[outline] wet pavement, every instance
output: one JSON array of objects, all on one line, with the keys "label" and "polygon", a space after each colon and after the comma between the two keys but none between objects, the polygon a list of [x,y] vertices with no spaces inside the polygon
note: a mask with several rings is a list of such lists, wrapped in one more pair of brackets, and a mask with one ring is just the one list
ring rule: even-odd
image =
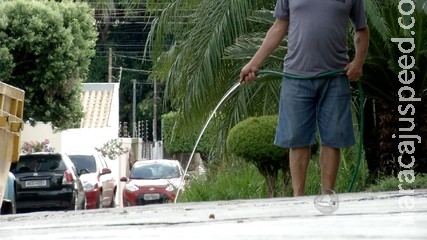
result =
[{"label": "wet pavement", "polygon": [[[260,199],[153,205],[135,207],[61,212],[38,212],[0,216],[0,240],[15,239],[125,239],[204,239],[350,239],[427,239],[427,189],[421,189],[409,194],[401,194],[397,192],[361,193],[349,193],[339,194],[337,202],[332,206],[339,207],[331,214],[325,214],[318,210],[314,203],[316,196],[309,196],[293,198]],[[318,208],[323,211],[327,208]]]}]

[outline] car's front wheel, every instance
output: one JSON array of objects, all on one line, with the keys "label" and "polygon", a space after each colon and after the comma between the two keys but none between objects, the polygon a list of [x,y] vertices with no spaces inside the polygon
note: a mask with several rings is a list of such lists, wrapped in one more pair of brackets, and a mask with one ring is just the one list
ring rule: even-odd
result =
[{"label": "car's front wheel", "polygon": [[101,191],[100,191],[98,196],[96,204],[96,208],[100,208],[104,207],[102,205],[103,195]]},{"label": "car's front wheel", "polygon": [[0,215],[12,214],[16,214],[16,204],[14,202],[4,201],[3,202],[1,206],[1,211]]},{"label": "car's front wheel", "polygon": [[116,198],[116,189],[114,189],[112,196],[111,203],[110,201],[110,206],[111,208],[115,208],[116,206],[116,200],[115,202]]},{"label": "car's front wheel", "polygon": [[79,206],[78,195],[77,193],[74,193],[73,198],[70,205],[68,209],[71,210],[78,210]]},{"label": "car's front wheel", "polygon": [[86,208],[87,203],[86,200],[86,196],[84,196],[82,201],[81,202],[81,206],[80,204],[79,210],[85,210]]}]

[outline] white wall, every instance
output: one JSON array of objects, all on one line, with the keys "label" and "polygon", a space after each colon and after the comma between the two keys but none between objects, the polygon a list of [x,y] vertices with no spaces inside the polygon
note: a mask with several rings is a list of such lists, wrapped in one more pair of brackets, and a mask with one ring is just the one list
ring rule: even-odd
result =
[{"label": "white wall", "polygon": [[54,133],[50,124],[38,123],[34,126],[34,127],[27,123],[25,123],[24,126],[23,130],[21,131],[20,146],[21,147],[22,147],[24,142],[29,142],[33,141],[42,142],[46,139],[50,140],[50,145],[54,148],[55,152],[61,152],[61,134],[59,133]]},{"label": "white wall", "polygon": [[24,129],[21,133],[21,148],[25,141],[36,141],[41,142],[48,139],[55,152],[64,152],[87,151],[94,151],[98,147],[102,147],[102,145],[110,140],[118,138],[118,127],[95,128],[70,129],[58,133],[54,133],[50,124],[39,123],[33,127],[26,123]]},{"label": "white wall", "polygon": [[70,129],[62,132],[61,137],[61,148],[62,152],[90,151],[94,151],[98,147],[102,147],[102,145],[110,140],[118,138],[118,129],[110,127],[108,128],[92,128],[74,129]]}]

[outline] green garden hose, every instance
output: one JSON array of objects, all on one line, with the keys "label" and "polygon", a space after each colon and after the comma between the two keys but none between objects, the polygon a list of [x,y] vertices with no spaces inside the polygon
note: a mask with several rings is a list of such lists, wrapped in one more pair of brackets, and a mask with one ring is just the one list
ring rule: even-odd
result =
[{"label": "green garden hose", "polygon": [[[352,192],[359,170],[362,156],[362,148],[364,125],[364,103],[365,99],[361,83],[362,82],[358,81],[359,99],[359,109],[360,119],[359,134],[358,153],[356,167],[353,174],[350,184],[347,190],[348,192]],[[289,74],[282,72],[275,71],[269,70],[261,70],[257,71],[257,75],[274,75],[282,77],[286,77],[294,79],[298,79],[303,80],[320,78],[325,77],[335,76],[344,74],[347,70],[343,70],[335,70],[326,72],[313,76],[304,76]]]}]

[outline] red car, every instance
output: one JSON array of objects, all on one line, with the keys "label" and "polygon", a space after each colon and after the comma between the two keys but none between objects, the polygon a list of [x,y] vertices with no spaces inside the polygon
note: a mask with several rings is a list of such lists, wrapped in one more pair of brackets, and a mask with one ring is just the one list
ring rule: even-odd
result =
[{"label": "red car", "polygon": [[135,162],[131,170],[129,178],[123,176],[120,180],[127,183],[126,184],[123,190],[123,202],[124,206],[132,206],[152,204],[170,203],[174,202],[177,190],[180,188],[180,193],[184,190],[185,182],[184,175],[184,171],[179,161],[175,160],[161,159],[156,160],[142,160]]},{"label": "red car", "polygon": [[111,170],[108,166],[105,158],[99,153],[69,153],[68,156],[74,164],[78,171],[79,177],[83,183],[86,195],[86,209],[95,209],[107,207],[116,207],[115,197],[116,197],[117,182]]}]

